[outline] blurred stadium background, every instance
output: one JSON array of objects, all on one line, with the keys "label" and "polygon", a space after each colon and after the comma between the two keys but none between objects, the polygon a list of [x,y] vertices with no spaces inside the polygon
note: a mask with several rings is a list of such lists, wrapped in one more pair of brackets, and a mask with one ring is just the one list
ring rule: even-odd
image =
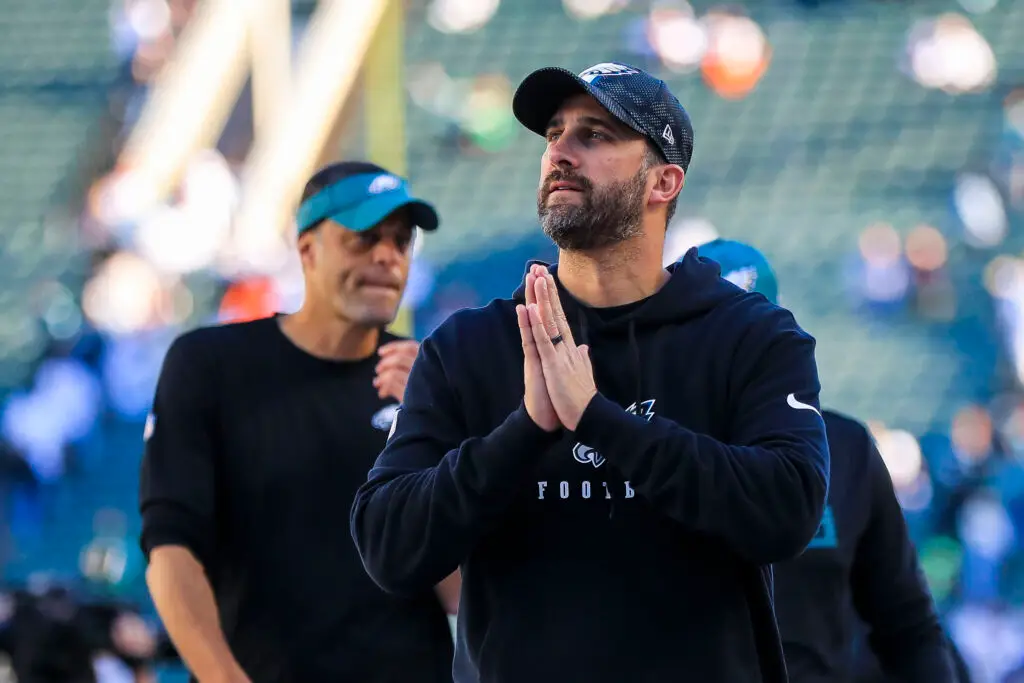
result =
[{"label": "blurred stadium background", "polygon": [[422,337],[454,310],[511,293],[527,258],[554,256],[535,222],[535,192],[542,141],[518,127],[509,105],[516,82],[535,67],[557,63],[578,71],[596,62],[625,60],[667,79],[695,120],[697,150],[669,240],[666,263],[717,235],[749,241],[764,250],[778,272],[784,303],[817,338],[825,404],[869,421],[898,489],[943,619],[981,681],[997,681],[1024,662],[1024,4],[1021,0],[753,0],[724,5],[706,0],[267,0],[5,0],[0,17],[0,487],[3,576],[12,586],[61,581],[148,607],[137,537],[136,495],[142,431],[163,354],[175,335],[196,325],[264,316],[299,305],[303,283],[289,243],[291,212],[306,174],[329,159],[366,157],[405,173],[442,214],[442,231],[421,241],[401,324]]}]

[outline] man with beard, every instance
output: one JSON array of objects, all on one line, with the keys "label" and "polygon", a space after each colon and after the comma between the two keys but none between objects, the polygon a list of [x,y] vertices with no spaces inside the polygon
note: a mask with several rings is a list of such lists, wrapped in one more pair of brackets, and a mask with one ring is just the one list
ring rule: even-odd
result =
[{"label": "man with beard", "polygon": [[[899,683],[953,683],[957,682],[948,645],[922,573],[886,466],[866,426],[854,419],[830,410],[823,410],[831,457],[831,486],[821,526],[807,550],[798,557],[775,565],[775,605],[791,683],[839,683],[854,679],[854,647],[866,625],[868,645],[886,677],[877,679]],[[724,278],[775,303],[778,291],[775,275],[765,257],[752,246],[720,238],[698,248],[701,256],[719,263]]]},{"label": "man with beard", "polygon": [[[384,444],[397,404],[401,401],[417,344],[384,332],[396,313],[408,275],[416,227],[430,231],[439,225],[433,207],[411,196],[404,180],[371,163],[349,162],[330,165],[314,175],[306,185],[297,217],[297,244],[305,281],[305,301],[298,312],[250,322],[194,330],[178,338],[166,355],[147,428],[141,475],[142,546],[149,561],[147,583],[167,631],[188,668],[201,683],[440,683],[451,680],[452,638],[446,615],[431,585],[400,599],[385,593],[371,583],[338,520],[345,520],[356,490]],[[457,588],[451,580],[440,595],[452,611],[457,603]]]},{"label": "man with beard", "polygon": [[545,231],[559,246],[558,267],[532,263],[514,297],[455,314],[423,342],[388,443],[352,505],[352,532],[367,571],[385,590],[414,595],[461,566],[464,578],[454,670],[457,681],[610,682],[699,681],[703,683],[785,681],[786,673],[772,607],[771,563],[796,555],[810,542],[821,518],[828,481],[828,450],[819,409],[814,343],[788,312],[719,278],[718,267],[692,253],[668,271],[661,264],[667,223],[690,161],[694,136],[688,115],[663,82],[624,64],[600,64],[579,74],[550,67],[527,76],[514,97],[513,112],[525,126],[547,139],[541,162],[538,212]]}]

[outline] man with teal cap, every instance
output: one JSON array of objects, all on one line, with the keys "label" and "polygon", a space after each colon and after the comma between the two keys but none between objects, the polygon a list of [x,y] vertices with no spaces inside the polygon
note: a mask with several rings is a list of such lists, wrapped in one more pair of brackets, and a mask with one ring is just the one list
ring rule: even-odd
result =
[{"label": "man with teal cap", "polygon": [[344,162],[322,168],[307,182],[296,217],[297,247],[304,275],[305,299],[299,311],[250,322],[197,329],[180,336],[167,353],[145,433],[140,493],[142,523],[141,543],[149,563],[147,582],[167,631],[196,680],[210,683],[450,683],[453,642],[445,612],[458,608],[458,574],[453,574],[434,591],[400,597],[385,593],[367,576],[344,525],[355,493],[384,446],[419,345],[384,331],[395,317],[407,282],[416,230],[434,231],[439,221],[433,206],[413,196],[405,180],[372,163]]},{"label": "man with teal cap", "polygon": [[[953,672],[948,648],[886,467],[865,425],[853,419],[830,410],[822,410],[831,456],[831,480],[825,514],[818,532],[806,551],[795,559],[775,564],[775,607],[791,683],[834,683],[851,680],[855,639],[859,629],[848,609],[851,605],[869,632],[868,642],[890,680],[905,683],[952,683],[958,680]],[[752,246],[731,240],[718,239],[698,247],[698,255],[720,264],[721,277],[746,290],[762,294],[773,303],[778,303],[777,277],[763,254]]]}]

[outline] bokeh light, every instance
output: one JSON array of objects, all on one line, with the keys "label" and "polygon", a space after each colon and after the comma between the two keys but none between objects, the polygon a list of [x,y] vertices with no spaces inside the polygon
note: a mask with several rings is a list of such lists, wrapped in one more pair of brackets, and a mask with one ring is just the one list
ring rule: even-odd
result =
[{"label": "bokeh light", "polygon": [[484,26],[496,13],[500,4],[499,0],[432,0],[428,10],[428,20],[431,26],[443,33],[463,33],[477,30]]}]

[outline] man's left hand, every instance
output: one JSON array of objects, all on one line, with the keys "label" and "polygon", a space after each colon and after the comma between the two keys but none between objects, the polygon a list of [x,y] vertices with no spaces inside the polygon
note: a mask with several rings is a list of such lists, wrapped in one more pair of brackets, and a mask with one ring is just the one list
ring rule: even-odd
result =
[{"label": "man's left hand", "polygon": [[545,381],[552,404],[563,426],[570,431],[575,430],[587,406],[597,392],[588,347],[584,345],[576,345],[561,305],[553,276],[543,268],[543,277],[537,277],[535,283],[537,303],[527,306],[534,338],[539,352]]},{"label": "man's left hand", "polygon": [[390,342],[379,347],[378,352],[380,360],[376,367],[376,376],[372,385],[377,389],[379,398],[392,397],[402,403],[408,379],[412,366],[418,352],[419,344],[413,340],[400,340]]}]

